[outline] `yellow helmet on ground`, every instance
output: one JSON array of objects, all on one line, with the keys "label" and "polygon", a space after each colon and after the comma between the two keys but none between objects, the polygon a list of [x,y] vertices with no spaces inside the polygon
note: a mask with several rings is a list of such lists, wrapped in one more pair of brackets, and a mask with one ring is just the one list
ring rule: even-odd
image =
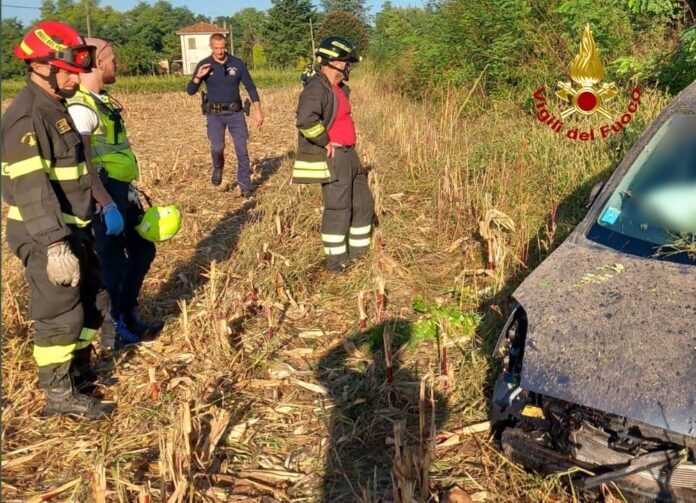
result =
[{"label": "yellow helmet on ground", "polygon": [[166,206],[154,206],[149,208],[145,213],[140,223],[135,227],[137,232],[144,239],[156,243],[167,241],[176,235],[181,227],[181,213],[175,205],[170,205]]}]

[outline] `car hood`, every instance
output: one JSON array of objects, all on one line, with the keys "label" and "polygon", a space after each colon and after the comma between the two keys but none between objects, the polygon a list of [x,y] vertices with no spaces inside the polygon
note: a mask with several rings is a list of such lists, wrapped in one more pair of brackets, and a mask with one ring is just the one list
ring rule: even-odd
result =
[{"label": "car hood", "polygon": [[527,312],[528,325],[521,381],[523,388],[546,395],[696,437],[696,266],[631,256],[593,245],[567,240],[538,267],[515,291],[514,296]]}]

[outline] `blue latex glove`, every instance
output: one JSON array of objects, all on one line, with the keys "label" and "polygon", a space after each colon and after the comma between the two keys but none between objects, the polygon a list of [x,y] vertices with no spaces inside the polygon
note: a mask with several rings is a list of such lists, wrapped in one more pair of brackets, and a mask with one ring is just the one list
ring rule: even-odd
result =
[{"label": "blue latex glove", "polygon": [[124,228],[124,220],[116,205],[113,201],[102,207],[102,212],[106,228],[106,235],[117,235],[123,232]]}]

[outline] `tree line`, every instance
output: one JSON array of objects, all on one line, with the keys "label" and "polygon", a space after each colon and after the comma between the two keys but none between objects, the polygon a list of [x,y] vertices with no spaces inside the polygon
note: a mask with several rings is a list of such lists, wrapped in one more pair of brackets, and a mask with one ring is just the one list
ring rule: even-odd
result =
[{"label": "tree line", "polygon": [[[432,89],[478,84],[486,92],[495,94],[516,93],[544,83],[552,84],[566,76],[570,60],[577,50],[584,24],[590,22],[608,76],[619,81],[662,86],[676,92],[696,79],[696,0],[485,0],[431,0],[422,8],[400,8],[386,1],[374,18],[370,17],[364,0],[322,0],[318,9],[308,0],[273,0],[268,11],[246,8],[228,16],[209,18],[161,0],[153,4],[142,2],[124,13],[99,4],[99,0],[43,0],[40,18],[65,20],[83,33],[87,32],[85,11],[89,8],[91,33],[113,40],[117,50],[121,71],[127,74],[150,73],[156,60],[180,58],[180,43],[176,31],[201,20],[230,28],[236,53],[253,68],[301,68],[311,60],[311,25],[316,42],[329,35],[343,36],[358,46],[361,52],[369,55],[375,69],[385,74],[384,80],[413,95],[429,95]],[[14,18],[2,19],[2,78],[24,75],[23,64],[9,55],[27,28]]]},{"label": "tree line", "polygon": [[[92,35],[113,40],[118,56],[120,72],[126,74],[150,74],[160,60],[174,61],[181,58],[180,38],[175,31],[200,21],[230,28],[236,54],[254,68],[267,66],[279,68],[301,68],[312,59],[311,48],[310,21],[316,41],[329,33],[343,34],[366,50],[368,46],[369,19],[365,0],[321,0],[321,10],[316,9],[309,0],[272,0],[272,6],[266,11],[246,7],[231,15],[212,18],[194,13],[188,7],[175,7],[168,1],[162,0],[149,4],[142,1],[132,9],[123,12],[99,4],[99,0],[42,0],[40,17],[35,21],[49,19],[67,22],[84,34],[88,34],[87,17],[89,12],[89,27]],[[24,64],[12,56],[12,51],[33,23],[25,26],[16,18],[3,18],[2,23],[2,60],[1,70],[3,78],[17,78],[25,74]]]},{"label": "tree line", "polygon": [[525,92],[544,83],[554,86],[556,81],[566,79],[572,56],[577,52],[584,24],[589,22],[608,76],[619,81],[663,86],[675,93],[696,79],[696,0],[490,0],[434,0],[424,8],[397,8],[386,2],[376,17],[371,43],[371,57],[390,78],[384,79],[413,94],[429,93],[434,87],[469,86],[478,80],[485,91],[498,94]]}]

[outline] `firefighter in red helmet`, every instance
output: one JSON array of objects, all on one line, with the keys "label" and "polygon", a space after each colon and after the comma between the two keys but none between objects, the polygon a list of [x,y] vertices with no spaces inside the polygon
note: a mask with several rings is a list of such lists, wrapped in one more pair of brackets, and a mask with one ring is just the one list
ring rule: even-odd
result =
[{"label": "firefighter in red helmet", "polygon": [[62,22],[44,21],[34,26],[15,49],[15,55],[26,62],[28,71],[27,82],[2,117],[2,196],[8,206],[6,234],[10,249],[23,262],[30,290],[29,315],[34,321],[34,357],[38,365],[39,383],[46,395],[45,415],[76,415],[93,419],[109,417],[114,407],[90,395],[96,375],[90,367],[91,342],[108,307],[108,295],[102,288],[90,225],[94,210],[91,176],[87,167],[81,138],[72,126],[64,99],[75,93],[79,85],[77,74],[91,70],[94,57],[94,47],[87,45],[76,30]]}]

